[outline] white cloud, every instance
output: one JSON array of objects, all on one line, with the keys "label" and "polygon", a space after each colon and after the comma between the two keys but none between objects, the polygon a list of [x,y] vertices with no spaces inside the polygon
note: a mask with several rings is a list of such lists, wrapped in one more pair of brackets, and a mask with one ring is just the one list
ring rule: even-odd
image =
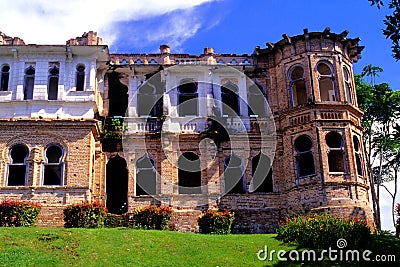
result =
[{"label": "white cloud", "polygon": [[[197,32],[202,24],[194,18],[189,19],[188,14],[192,15],[190,10],[194,7],[215,0],[170,0],[166,1],[152,0],[143,1],[139,0],[98,1],[94,0],[70,0],[66,1],[40,0],[30,2],[22,0],[16,0],[12,1],[0,1],[0,25],[5,25],[0,30],[6,34],[12,36],[17,36],[24,39],[25,43],[48,44],[64,44],[67,39],[82,35],[84,31],[95,30],[102,37],[105,43],[110,44],[118,37],[118,27],[124,22],[132,22],[159,16],[179,10],[182,12],[183,16],[167,22],[168,30],[175,33],[166,33],[162,31],[162,27],[158,28],[154,35],[158,34],[164,37],[170,37],[173,43],[179,42],[190,37]],[[146,38],[151,42],[154,38],[148,35]],[[182,40],[173,36],[182,36]]]}]

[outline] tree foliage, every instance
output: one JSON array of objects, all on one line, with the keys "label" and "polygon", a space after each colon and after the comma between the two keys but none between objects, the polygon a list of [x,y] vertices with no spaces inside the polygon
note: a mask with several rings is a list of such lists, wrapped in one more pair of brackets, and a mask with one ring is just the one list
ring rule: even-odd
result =
[{"label": "tree foliage", "polygon": [[[383,33],[388,40],[389,38],[392,42],[392,47],[393,57],[397,62],[400,58],[400,0],[390,0],[388,3],[388,7],[393,11],[391,15],[386,15],[384,21],[383,21],[386,27],[383,31]],[[384,1],[380,0],[368,0],[372,5],[376,5],[379,9],[384,5]]]},{"label": "tree foliage", "polygon": [[378,230],[380,230],[380,207],[379,203],[380,195],[380,187],[383,187],[392,196],[393,202],[392,204],[394,209],[394,201],[397,191],[392,192],[386,187],[385,182],[394,181],[397,183],[397,177],[399,169],[399,145],[400,141],[399,134],[400,127],[398,124],[400,121],[400,91],[392,90],[389,85],[385,83],[374,85],[365,81],[361,75],[355,75],[355,80],[357,91],[357,95],[359,106],[364,111],[364,115],[361,120],[364,131],[363,141],[366,158],[367,174],[370,182],[375,220]]}]

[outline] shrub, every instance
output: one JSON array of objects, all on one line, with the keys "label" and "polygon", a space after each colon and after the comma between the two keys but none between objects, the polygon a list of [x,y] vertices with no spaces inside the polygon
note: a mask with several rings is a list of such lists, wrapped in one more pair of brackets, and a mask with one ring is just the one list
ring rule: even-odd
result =
[{"label": "shrub", "polygon": [[100,204],[96,203],[89,204],[85,203],[83,204],[74,204],[67,207],[63,210],[64,216],[64,223],[65,221],[64,227],[69,228],[96,228],[104,226],[104,221],[106,217],[106,213],[107,211],[105,207]]},{"label": "shrub", "polygon": [[126,226],[125,221],[124,215],[119,215],[108,213],[107,213],[105,218],[104,225],[104,226],[109,228],[122,227]]},{"label": "shrub", "polygon": [[315,214],[307,216],[300,216],[291,218],[287,218],[285,222],[277,228],[277,239],[287,242],[296,242],[305,247],[322,249],[320,248],[336,247],[338,239],[344,238],[347,242],[347,247],[359,247],[367,243],[371,235],[370,230],[365,221],[356,219],[346,218],[338,218],[325,214]]},{"label": "shrub", "polygon": [[129,215],[128,219],[130,226],[137,227],[145,229],[166,230],[169,228],[169,222],[172,217],[173,213],[172,207],[164,206],[159,207],[155,206],[149,206],[147,207],[137,209],[130,214]]},{"label": "shrub", "polygon": [[198,218],[199,232],[205,234],[229,234],[231,231],[231,226],[234,219],[234,214],[228,211],[220,211],[222,212],[211,210],[207,210]]},{"label": "shrub", "polygon": [[3,227],[11,226],[15,227],[24,226],[33,226],[36,222],[38,216],[40,212],[41,208],[39,204],[26,202],[14,201],[4,200],[0,205],[0,226]]}]

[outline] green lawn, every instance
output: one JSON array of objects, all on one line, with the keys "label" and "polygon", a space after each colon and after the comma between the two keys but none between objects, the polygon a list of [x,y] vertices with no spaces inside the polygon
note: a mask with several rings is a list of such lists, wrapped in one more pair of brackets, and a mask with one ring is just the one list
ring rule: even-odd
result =
[{"label": "green lawn", "polygon": [[265,244],[270,249],[285,249],[289,250],[295,248],[282,243],[269,235],[205,235],[164,231],[138,230],[121,228],[113,229],[64,229],[22,228],[0,228],[0,266],[221,266],[265,266],[267,262],[262,262],[257,259],[256,252],[264,248]]},{"label": "green lawn", "polygon": [[[295,244],[288,245],[276,240],[273,235],[205,235],[164,231],[136,230],[123,228],[109,229],[68,229],[22,228],[0,228],[0,266],[130,266],[252,266],[300,266],[299,263],[278,262],[276,253],[273,261],[259,261],[256,253],[267,245],[269,250],[284,250],[289,251],[297,248]],[[398,261],[391,266],[400,266],[400,240],[392,237],[374,237],[368,248],[376,254],[396,254]],[[351,265],[344,262],[315,262],[313,266],[366,266],[365,262]],[[376,261],[368,266],[378,266]],[[379,266],[390,266],[386,263]],[[300,265],[305,267],[311,264]]]}]

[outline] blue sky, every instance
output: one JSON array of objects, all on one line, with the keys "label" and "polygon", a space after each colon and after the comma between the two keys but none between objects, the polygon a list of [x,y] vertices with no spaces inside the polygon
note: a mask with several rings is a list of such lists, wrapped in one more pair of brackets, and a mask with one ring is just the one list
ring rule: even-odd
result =
[{"label": "blue sky", "polygon": [[[360,45],[365,46],[361,59],[354,66],[355,73],[360,73],[364,65],[371,64],[382,67],[384,71],[377,80],[377,82],[387,82],[395,89],[400,89],[400,62],[395,62],[391,55],[390,41],[385,39],[382,33],[384,16],[389,12],[387,8],[379,10],[375,7],[371,7],[367,0],[338,0],[332,1],[310,0],[305,1],[259,0],[250,1],[238,0],[224,0],[204,4],[185,11],[179,10],[158,16],[147,18],[137,21],[118,23],[119,28],[124,28],[124,32],[130,34],[110,45],[111,51],[126,52],[156,52],[161,43],[170,44],[172,51],[196,54],[202,53],[204,47],[213,47],[217,53],[252,53],[256,44],[265,47],[265,42],[277,42],[282,38],[282,34],[297,35],[303,33],[303,29],[307,28],[311,31],[322,31],[326,27],[330,27],[331,31],[339,33],[346,29],[350,31],[348,38],[361,37]],[[192,21],[196,22],[195,33],[189,37],[178,40],[167,34],[171,29],[171,25],[181,17],[187,20],[186,15]],[[154,29],[164,32],[165,38],[150,38]]]},{"label": "blue sky", "polygon": [[[323,31],[325,27],[330,27],[332,32],[339,33],[346,29],[350,31],[348,38],[361,37],[360,44],[366,47],[359,62],[354,65],[355,73],[360,73],[364,66],[370,64],[381,67],[385,70],[375,82],[387,82],[395,89],[400,89],[400,62],[395,62],[391,55],[391,43],[382,34],[384,16],[390,12],[385,7],[380,10],[371,6],[367,0],[337,0],[333,1],[311,0],[170,0],[122,0],[105,2],[94,0],[71,0],[63,2],[48,0],[27,1],[23,0],[4,1],[0,2],[0,31],[11,36],[18,36],[24,39],[26,43],[47,44],[64,44],[66,40],[91,30],[97,31],[112,52],[145,53],[157,52],[160,44],[170,44],[172,52],[201,54],[204,47],[213,47],[217,53],[246,53],[251,54],[257,45],[265,47],[266,42],[278,42],[284,33],[292,35],[302,34],[304,28],[314,31]],[[391,229],[389,198],[385,197],[381,200],[383,224],[384,228]]]}]

